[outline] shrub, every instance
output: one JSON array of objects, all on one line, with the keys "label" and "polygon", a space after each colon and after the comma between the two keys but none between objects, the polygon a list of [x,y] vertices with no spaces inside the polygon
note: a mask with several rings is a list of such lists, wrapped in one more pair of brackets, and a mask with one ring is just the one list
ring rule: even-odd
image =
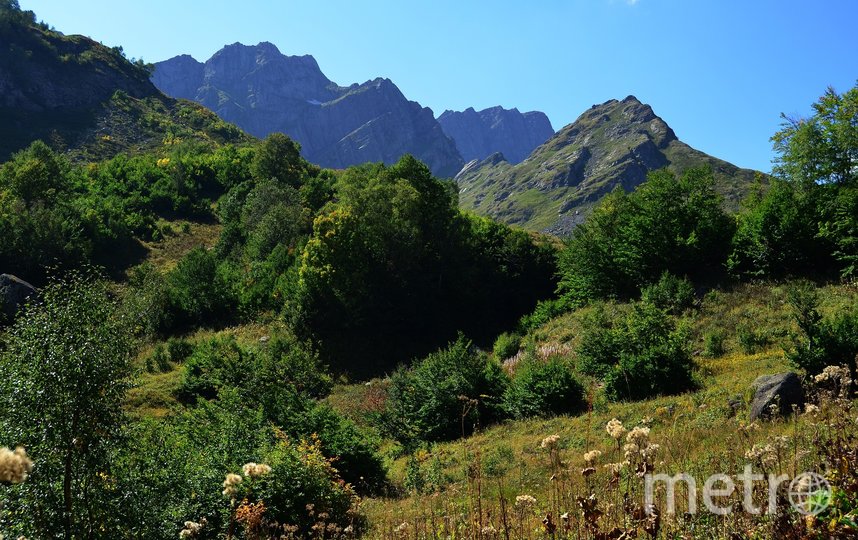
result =
[{"label": "shrub", "polygon": [[756,331],[750,324],[742,324],[737,327],[737,339],[743,353],[748,355],[753,354],[765,348],[769,343],[769,337],[763,332]]},{"label": "shrub", "polygon": [[603,303],[598,303],[594,305],[594,310],[586,315],[583,320],[581,338],[577,349],[578,363],[577,368],[581,373],[600,378],[604,378],[618,358],[622,348],[622,335],[619,330],[615,328],[615,321],[608,316]]},{"label": "shrub", "polygon": [[218,271],[217,264],[214,254],[200,247],[189,252],[168,276],[169,302],[177,323],[187,325],[196,325],[215,322],[223,322],[231,318],[231,304],[227,286],[222,276]]},{"label": "shrub", "polygon": [[548,322],[552,319],[577,307],[579,304],[564,296],[564,297],[539,301],[532,313],[525,315],[520,319],[519,324],[520,329],[525,332],[538,328]]},{"label": "shrub", "polygon": [[726,351],[724,345],[725,335],[722,330],[715,330],[705,335],[704,340],[704,353],[707,357],[716,358],[723,356]]},{"label": "shrub", "polygon": [[253,372],[253,359],[251,354],[240,347],[233,336],[223,338],[216,337],[197,345],[192,353],[185,362],[183,368],[184,372],[182,380],[176,392],[177,398],[186,403],[193,403],[200,398],[207,399],[216,399],[221,389],[238,387],[243,385],[247,379],[246,375]]},{"label": "shrub", "polygon": [[409,446],[422,441],[450,440],[468,433],[477,425],[487,425],[499,419],[502,413],[500,404],[507,382],[499,364],[473,349],[471,342],[461,336],[458,340],[450,344],[447,348],[431,354],[408,369],[399,369],[392,375],[384,419],[386,430],[402,444]]},{"label": "shrub", "polygon": [[661,394],[671,394],[684,391],[693,387],[692,371],[693,365],[688,345],[688,330],[686,325],[679,322],[667,312],[648,302],[635,303],[627,314],[611,319],[597,310],[585,324],[584,334],[578,348],[579,367],[583,372],[603,378],[607,397],[614,400],[641,399]]},{"label": "shrub", "polygon": [[170,360],[175,363],[182,363],[192,354],[194,347],[188,340],[172,337],[167,340],[167,352],[168,350]]},{"label": "shrub", "polygon": [[499,361],[512,357],[519,351],[522,339],[521,335],[516,333],[505,333],[499,335],[494,344],[493,351],[495,359]]},{"label": "shrub", "polygon": [[791,362],[811,375],[819,374],[827,365],[846,365],[850,367],[852,378],[856,379],[858,348],[858,308],[839,312],[828,318],[823,318],[818,311],[818,293],[811,282],[799,282],[791,287],[788,292],[789,302],[793,310],[793,315],[801,333],[793,337],[793,348],[786,353]]},{"label": "shrub", "polygon": [[504,395],[504,407],[511,416],[517,418],[526,418],[536,416],[547,416],[579,412],[585,409],[584,388],[575,378],[568,364],[553,357],[547,363],[531,360],[520,365],[512,381]]},{"label": "shrub", "polygon": [[687,278],[680,278],[668,272],[664,272],[657,283],[648,286],[642,289],[641,299],[645,302],[649,302],[659,308],[667,311],[674,315],[680,315],[686,310],[693,306],[695,299],[695,292],[692,284]]}]

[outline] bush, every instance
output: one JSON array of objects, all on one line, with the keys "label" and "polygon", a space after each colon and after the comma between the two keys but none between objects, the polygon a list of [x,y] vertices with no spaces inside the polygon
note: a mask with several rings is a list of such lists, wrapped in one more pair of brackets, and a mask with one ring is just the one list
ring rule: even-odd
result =
[{"label": "bush", "polygon": [[607,397],[614,400],[641,399],[662,394],[674,394],[694,387],[692,376],[693,363],[688,346],[688,329],[667,312],[648,302],[640,302],[633,305],[628,313],[615,319],[610,319],[602,312],[597,311],[585,324],[584,334],[578,348],[579,366],[583,372],[603,378]]},{"label": "bush", "polygon": [[618,358],[622,349],[622,334],[615,326],[616,321],[608,316],[603,303],[596,303],[592,312],[586,314],[582,322],[582,329],[581,338],[577,349],[578,363],[577,367],[580,372],[598,378],[604,378]]},{"label": "bush", "polygon": [[473,349],[471,342],[460,336],[458,340],[450,344],[447,348],[431,354],[408,369],[399,369],[392,375],[384,418],[386,431],[403,445],[411,446],[422,441],[450,440],[471,432],[476,425],[487,425],[502,417],[501,400],[507,383],[507,379],[499,364]]},{"label": "bush", "polygon": [[504,395],[504,408],[513,418],[525,418],[537,416],[548,416],[579,412],[585,409],[586,405],[583,386],[575,379],[568,364],[558,359],[553,358],[545,363],[533,360],[525,362],[518,368],[512,381]]},{"label": "bush", "polygon": [[704,340],[704,354],[710,358],[718,358],[724,355],[725,351],[724,341],[726,336],[722,330],[715,330],[705,335]]},{"label": "bush", "polygon": [[788,292],[789,302],[793,310],[793,315],[801,333],[793,338],[793,348],[786,354],[791,362],[811,375],[819,374],[827,365],[848,365],[851,371],[853,380],[858,380],[856,371],[858,359],[858,308],[854,307],[848,311],[842,311],[829,318],[823,318],[818,311],[818,293],[811,282],[799,282],[791,287]]},{"label": "bush", "polygon": [[665,310],[674,315],[680,315],[686,310],[693,306],[695,299],[695,292],[692,284],[687,278],[680,278],[667,272],[664,272],[657,283],[648,286],[642,289],[641,301],[650,303],[661,309]]},{"label": "bush", "polygon": [[520,329],[525,332],[536,329],[558,316],[570,311],[579,306],[579,304],[564,296],[560,298],[544,300],[538,302],[533,312],[522,317],[519,322]]},{"label": "bush", "polygon": [[737,339],[743,353],[747,355],[754,354],[765,348],[769,343],[769,337],[763,332],[756,331],[750,324],[742,324],[737,327]]},{"label": "bush", "polygon": [[191,355],[194,349],[193,344],[183,339],[172,337],[167,340],[167,352],[168,350],[170,360],[175,363],[182,363]]},{"label": "bush", "polygon": [[200,247],[189,252],[168,276],[167,280],[170,306],[177,324],[188,326],[227,321],[232,317],[232,305],[234,304],[229,297],[228,288],[222,276],[218,271],[217,264],[214,254]]},{"label": "bush", "polygon": [[505,332],[496,339],[493,349],[493,354],[496,360],[502,361],[517,354],[520,348],[522,339],[521,335],[516,333],[507,333]]}]

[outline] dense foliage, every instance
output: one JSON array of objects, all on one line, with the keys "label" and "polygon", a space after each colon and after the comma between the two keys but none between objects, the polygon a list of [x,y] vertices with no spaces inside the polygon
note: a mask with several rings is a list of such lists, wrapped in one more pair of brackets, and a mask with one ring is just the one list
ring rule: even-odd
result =
[{"label": "dense foliage", "polygon": [[787,356],[795,365],[811,375],[818,375],[826,366],[835,365],[848,366],[852,374],[852,379],[856,380],[858,365],[858,306],[853,306],[851,310],[841,311],[828,318],[822,317],[818,310],[818,293],[811,282],[799,282],[789,289],[789,303],[793,311],[793,316],[800,331],[798,335],[793,336],[794,346]]},{"label": "dense foliage", "polygon": [[643,286],[656,282],[665,270],[675,275],[702,278],[717,276],[728,252],[732,229],[732,222],[721,207],[721,197],[714,191],[711,171],[706,169],[688,169],[679,179],[666,169],[651,173],[647,181],[630,194],[617,189],[599,203],[585,223],[575,229],[559,259],[561,273],[560,292],[573,302],[582,302],[593,298],[634,297]]},{"label": "dense foliage", "polygon": [[461,336],[445,349],[431,354],[409,368],[401,368],[392,375],[387,400],[387,410],[382,414],[388,433],[409,448],[421,441],[450,440],[469,433],[477,426],[489,425],[502,417],[502,399],[508,381],[499,364],[473,348],[472,343]]},{"label": "dense foliage", "polygon": [[407,155],[394,166],[370,165],[348,169],[335,183],[336,202],[324,208],[314,221],[312,233],[301,255],[296,316],[319,342],[325,357],[356,374],[388,367],[435,349],[438,338],[450,339],[460,330],[480,340],[491,339],[502,327],[516,320],[510,316],[533,308],[535,300],[549,295],[552,287],[553,255],[550,247],[536,244],[529,235],[478,217],[459,214],[452,186],[433,178],[425,166]]},{"label": "dense foliage", "polygon": [[11,493],[0,509],[0,530],[40,538],[89,537],[94,530],[115,519],[119,502],[111,488],[114,458],[124,446],[121,430],[124,422],[122,403],[131,372],[130,361],[131,346],[127,324],[105,287],[88,273],[51,282],[42,289],[39,303],[28,307],[8,332],[0,358],[0,434],[12,444],[24,445],[36,458],[36,466],[30,480]]},{"label": "dense foliage", "polygon": [[689,347],[689,337],[687,327],[664,310],[649,302],[643,301],[633,304],[628,313],[612,318],[602,311],[596,311],[587,324],[578,349],[579,367],[583,373],[603,379],[607,396],[618,400],[639,399],[661,394],[672,394],[685,391],[695,386],[692,375],[693,363]]},{"label": "dense foliage", "polygon": [[583,387],[573,375],[572,366],[557,358],[553,358],[545,362],[534,360],[528,360],[517,366],[514,376],[504,395],[504,408],[512,418],[522,418],[579,413],[587,407]]}]

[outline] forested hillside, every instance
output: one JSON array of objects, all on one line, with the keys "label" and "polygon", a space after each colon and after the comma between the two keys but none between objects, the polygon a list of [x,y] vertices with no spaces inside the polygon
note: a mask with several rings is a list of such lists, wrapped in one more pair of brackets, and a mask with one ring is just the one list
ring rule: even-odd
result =
[{"label": "forested hillside", "polygon": [[[118,146],[60,148],[51,140],[30,140],[64,124],[67,104],[51,110],[9,101],[17,115],[39,114],[50,130],[19,133],[0,172],[0,538],[46,539],[515,538],[854,538],[858,527],[858,448],[855,395],[858,372],[858,88],[823,93],[808,119],[785,120],[772,139],[778,158],[772,179],[742,187],[750,193],[734,212],[725,200],[722,172],[711,166],[657,169],[627,189],[609,189],[565,239],[525,231],[459,209],[459,185],[436,177],[414,156],[331,171],[305,161],[296,142],[277,132],[257,141],[195,107],[121,86],[130,80],[147,89],[144,72],[116,51],[92,64],[74,55],[64,61],[50,48],[85,42],[93,54],[110,50],[49,30],[13,0],[0,0],[0,30],[29,73],[48,73],[62,60],[81,71],[69,80],[102,81],[110,103],[127,103],[133,115],[156,102],[174,112],[142,145],[120,136],[129,124],[110,122],[102,133]],[[696,513],[683,485],[678,510],[671,513],[661,487],[652,506],[644,501],[647,475],[736,473],[746,468],[796,479],[801,471],[816,471],[829,486],[782,483],[771,491],[761,483],[717,495],[721,507],[738,508],[746,497],[766,512]],[[57,76],[58,88],[73,84]]]}]

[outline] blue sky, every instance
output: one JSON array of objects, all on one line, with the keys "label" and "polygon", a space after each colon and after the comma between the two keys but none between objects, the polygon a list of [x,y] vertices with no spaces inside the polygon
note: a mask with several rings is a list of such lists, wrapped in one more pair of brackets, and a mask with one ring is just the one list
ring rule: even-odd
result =
[{"label": "blue sky", "polygon": [[483,108],[496,105],[547,112],[556,130],[569,123],[591,105],[632,94],[651,106],[686,143],[743,167],[770,170],[772,154],[769,138],[779,127],[779,114],[809,115],[811,105],[829,84],[843,92],[858,81],[858,0],[546,0],[529,2],[498,0],[367,1],[177,0],[118,1],[20,0],[21,5],[62,32],[86,34],[108,45],[122,45],[128,56],[156,62],[185,52],[203,61],[226,43],[271,41],[285,54],[313,54],[328,77],[343,86],[381,76],[391,78],[407,97],[433,109],[436,115],[446,109]]}]

